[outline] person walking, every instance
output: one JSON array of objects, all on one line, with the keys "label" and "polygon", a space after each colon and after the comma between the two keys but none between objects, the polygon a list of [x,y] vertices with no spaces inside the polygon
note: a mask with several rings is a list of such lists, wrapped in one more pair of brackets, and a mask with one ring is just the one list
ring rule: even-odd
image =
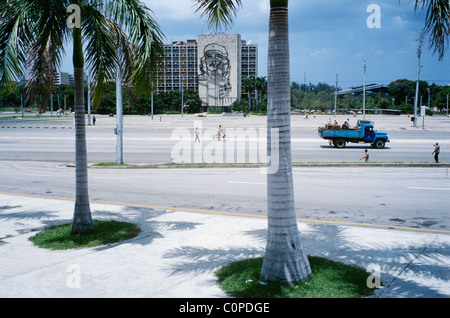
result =
[{"label": "person walking", "polygon": [[365,151],[365,153],[364,157],[363,157],[359,160],[363,160],[364,159],[366,163],[367,161],[368,163],[369,157],[368,150],[367,149],[363,150]]},{"label": "person walking", "polygon": [[94,126],[96,122],[96,118],[94,115],[93,117],[93,124]]},{"label": "person walking", "polygon": [[195,141],[193,142],[197,142],[197,139],[200,144],[201,142],[199,138],[200,133],[198,129],[198,127],[196,127],[195,132]]},{"label": "person walking", "polygon": [[217,135],[217,139],[220,140],[221,136],[224,138],[225,138],[225,135],[222,130],[222,126],[220,125],[218,126]]},{"label": "person walking", "polygon": [[438,158],[440,151],[440,147],[437,141],[436,144],[434,144],[435,149],[434,150],[432,153],[434,156],[435,162],[438,163]]}]

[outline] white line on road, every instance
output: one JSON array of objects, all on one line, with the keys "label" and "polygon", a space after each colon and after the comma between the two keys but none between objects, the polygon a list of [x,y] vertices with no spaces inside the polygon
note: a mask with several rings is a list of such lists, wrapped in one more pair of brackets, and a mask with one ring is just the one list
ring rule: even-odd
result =
[{"label": "white line on road", "polygon": [[428,187],[408,187],[408,189],[421,190],[439,190],[450,191],[450,188],[444,188]]},{"label": "white line on road", "polygon": [[228,184],[255,184],[266,185],[266,182],[247,182],[241,181],[243,182],[237,181],[227,181]]},{"label": "white line on road", "polygon": [[130,178],[123,178],[107,177],[91,177],[89,178],[97,179],[112,180],[127,180]]}]

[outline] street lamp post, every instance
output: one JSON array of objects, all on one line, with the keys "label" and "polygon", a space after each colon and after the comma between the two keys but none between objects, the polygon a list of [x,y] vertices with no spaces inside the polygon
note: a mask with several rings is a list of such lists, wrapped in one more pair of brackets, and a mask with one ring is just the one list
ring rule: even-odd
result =
[{"label": "street lamp post", "polygon": [[[431,104],[430,103],[430,88],[427,89],[428,93],[428,108],[430,109]],[[424,119],[425,121],[426,110],[423,115],[422,122],[422,129],[424,129]]]},{"label": "street lamp post", "polygon": [[447,98],[446,109],[446,116],[449,117],[448,112],[448,106],[449,98],[449,94],[447,94]]},{"label": "street lamp post", "polygon": [[336,119],[337,103],[337,98],[338,82],[339,76],[340,75],[336,74],[336,81],[335,96],[334,111],[334,116]]},{"label": "street lamp post", "polygon": [[151,96],[151,119],[155,118],[154,117],[154,94],[153,89],[152,87]]},{"label": "street lamp post", "polygon": [[181,87],[182,95],[181,108],[182,118],[184,115],[184,75],[182,75],[182,83]]},{"label": "street lamp post", "polygon": [[422,45],[423,36],[422,33],[419,33],[419,45],[417,50],[418,58],[417,74],[416,89],[415,95],[414,114],[414,127],[418,126],[417,125],[417,111],[419,99],[419,88],[420,70],[421,66],[420,61]]},{"label": "street lamp post", "polygon": [[366,93],[366,60],[364,57],[364,71],[363,88],[363,120],[365,120],[365,105],[366,97],[365,99]]},{"label": "street lamp post", "polygon": [[22,119],[24,116],[24,107],[23,94],[21,94],[21,105]]},{"label": "street lamp post", "polygon": [[91,125],[91,100],[90,95],[91,97],[90,90],[90,78],[88,74],[87,79],[87,94],[88,112],[88,125]]}]

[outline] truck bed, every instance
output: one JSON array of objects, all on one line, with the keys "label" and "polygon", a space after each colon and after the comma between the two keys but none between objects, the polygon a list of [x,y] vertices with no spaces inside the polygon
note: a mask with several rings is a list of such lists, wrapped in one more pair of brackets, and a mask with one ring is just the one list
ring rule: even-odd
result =
[{"label": "truck bed", "polygon": [[331,127],[331,125],[327,125],[329,126],[321,127],[319,129],[319,134],[322,138],[327,139],[345,138],[346,139],[357,139],[362,138],[362,135],[360,131],[356,130],[356,128],[342,129],[341,129],[337,127]]}]

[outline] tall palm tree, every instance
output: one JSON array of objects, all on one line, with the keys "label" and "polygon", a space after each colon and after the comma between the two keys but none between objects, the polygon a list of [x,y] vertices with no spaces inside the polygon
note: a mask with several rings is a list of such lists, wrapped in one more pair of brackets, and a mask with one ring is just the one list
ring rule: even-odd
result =
[{"label": "tall palm tree", "polygon": [[415,0],[415,7],[416,11],[420,7],[422,11],[426,7],[426,17],[424,29],[423,31],[430,34],[430,47],[434,47],[434,51],[438,52],[439,60],[442,60],[448,44],[448,38],[450,34],[450,2],[446,0]]},{"label": "tall palm tree", "polygon": [[[311,269],[300,239],[300,235],[296,219],[293,184],[291,145],[290,112],[290,72],[289,49],[288,10],[288,0],[270,0],[270,8],[268,66],[267,93],[268,104],[267,121],[267,135],[268,153],[272,157],[278,156],[279,160],[277,169],[269,169],[277,172],[267,174],[268,233],[267,244],[261,274],[262,278],[268,281],[278,281],[288,284],[306,281],[311,274]],[[218,27],[223,20],[228,25],[232,22],[232,18],[241,4],[240,0],[231,1],[219,0],[196,0],[198,7],[197,11],[201,10],[211,26]],[[279,136],[279,140],[272,142],[272,132]],[[272,145],[278,145],[278,147],[272,149]],[[269,166],[275,163],[270,162]]]},{"label": "tall palm tree", "polygon": [[[113,79],[117,64],[122,65],[126,75],[137,89],[143,91],[148,89],[154,81],[163,52],[161,39],[162,33],[146,7],[138,0],[37,0],[33,1],[23,0],[7,0],[0,3],[0,86],[13,88],[15,83],[27,70],[30,75],[28,96],[37,101],[51,91],[53,73],[60,67],[65,45],[70,40],[73,44],[75,126],[75,170],[76,196],[72,225],[72,234],[88,232],[94,228],[89,204],[86,135],[84,95],[83,94],[85,58],[93,80],[93,102],[96,106],[102,99],[104,82],[109,79]],[[67,21],[69,15],[67,11],[70,5],[77,5],[81,13],[80,26],[72,28]],[[133,49],[120,50],[129,54],[116,55],[117,47]]]},{"label": "tall palm tree", "polygon": [[248,98],[248,109],[250,112],[251,108],[251,93],[254,89],[254,81],[249,77],[247,77],[242,80],[242,90],[245,92],[247,92]]},{"label": "tall palm tree", "polygon": [[260,103],[265,92],[267,88],[267,84],[266,77],[264,76],[262,77],[257,77],[256,80],[256,89],[258,92],[257,102]]},{"label": "tall palm tree", "polygon": [[[268,49],[267,100],[267,152],[272,158],[274,150],[278,152],[278,169],[271,169],[276,172],[267,173],[268,234],[266,249],[262,269],[262,278],[271,281],[279,281],[289,284],[306,281],[311,274],[310,265],[300,239],[295,210],[291,148],[290,101],[290,66],[288,16],[288,0],[270,0],[269,40]],[[278,138],[278,148],[273,148],[272,135],[273,130],[277,132]]]}]

